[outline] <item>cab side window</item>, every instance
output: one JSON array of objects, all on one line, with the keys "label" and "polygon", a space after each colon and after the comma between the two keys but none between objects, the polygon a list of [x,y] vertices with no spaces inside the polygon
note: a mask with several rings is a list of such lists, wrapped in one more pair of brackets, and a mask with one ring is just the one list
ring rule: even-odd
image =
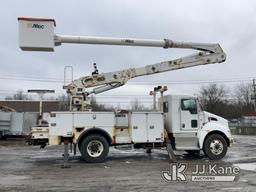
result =
[{"label": "cab side window", "polygon": [[197,101],[194,99],[182,99],[181,102],[181,109],[186,111],[190,111],[191,114],[197,114]]}]

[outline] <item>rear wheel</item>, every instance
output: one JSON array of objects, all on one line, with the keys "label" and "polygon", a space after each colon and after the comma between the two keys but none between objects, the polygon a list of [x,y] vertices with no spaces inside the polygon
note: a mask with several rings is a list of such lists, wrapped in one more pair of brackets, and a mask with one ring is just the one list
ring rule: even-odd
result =
[{"label": "rear wheel", "polygon": [[203,150],[206,156],[213,160],[221,159],[222,158],[226,155],[227,149],[227,143],[224,137],[218,134],[214,134],[209,136],[205,139]]},{"label": "rear wheel", "polygon": [[85,137],[81,143],[79,149],[81,153],[83,158],[86,162],[93,163],[99,163],[104,161],[109,151],[109,144],[105,137],[101,135],[97,134],[93,134]]}]

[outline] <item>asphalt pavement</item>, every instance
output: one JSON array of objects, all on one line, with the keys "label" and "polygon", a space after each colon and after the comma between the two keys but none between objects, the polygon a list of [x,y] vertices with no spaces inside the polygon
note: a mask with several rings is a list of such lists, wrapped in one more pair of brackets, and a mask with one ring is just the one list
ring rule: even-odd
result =
[{"label": "asphalt pavement", "polygon": [[186,164],[186,171],[189,175],[194,171],[196,165],[215,165],[236,167],[239,169],[239,173],[235,175],[235,181],[192,181],[189,177],[184,181],[166,181],[163,177],[163,171],[171,170],[168,157],[166,150],[152,150],[151,154],[146,153],[145,150],[119,150],[111,148],[108,158],[104,163],[94,164],[89,164],[84,162],[79,153],[75,156],[70,153],[70,168],[61,168],[63,162],[62,155],[64,148],[63,146],[48,146],[42,150],[37,146],[27,146],[23,140],[14,140],[0,141],[0,191],[22,191],[26,192],[31,191],[86,191],[95,192],[102,191],[106,192],[111,191],[143,191],[147,192],[152,191],[231,191],[256,191],[256,136],[240,136],[235,136],[235,143],[228,151],[227,155],[222,160],[212,161],[205,157],[202,152],[199,156],[191,156],[182,151],[175,152],[179,163]]}]

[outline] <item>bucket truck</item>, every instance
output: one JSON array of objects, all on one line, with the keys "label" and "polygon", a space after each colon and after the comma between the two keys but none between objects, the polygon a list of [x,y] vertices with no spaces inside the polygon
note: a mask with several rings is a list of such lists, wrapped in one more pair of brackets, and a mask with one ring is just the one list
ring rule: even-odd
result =
[{"label": "bucket truck", "polygon": [[86,162],[94,163],[101,162],[105,160],[109,151],[109,146],[128,145],[132,145],[136,148],[155,148],[169,146],[174,150],[184,150],[190,153],[196,153],[203,149],[206,156],[212,159],[220,159],[224,157],[228,148],[233,141],[227,120],[216,115],[206,112],[200,110],[197,97],[185,95],[167,95],[162,97],[162,111],[120,113],[112,112],[99,112],[91,111],[88,99],[89,94],[98,94],[124,85],[131,79],[141,76],[151,75],[164,72],[202,65],[225,62],[226,56],[219,44],[191,43],[173,41],[168,39],[158,40],[137,39],[123,38],[112,38],[62,35],[54,33],[56,22],[52,19],[18,18],[19,24],[20,48],[25,51],[54,51],[54,47],[66,43],[91,44],[131,46],[140,46],[170,48],[193,49],[198,51],[198,53],[184,57],[141,67],[128,69],[105,73],[99,73],[96,64],[91,75],[82,77],[70,83],[63,86],[71,96],[71,111],[67,112],[56,111],[51,113],[49,125],[49,132],[48,145],[58,145],[64,142],[65,146],[69,143],[75,144],[74,150],[78,146],[82,156]]}]

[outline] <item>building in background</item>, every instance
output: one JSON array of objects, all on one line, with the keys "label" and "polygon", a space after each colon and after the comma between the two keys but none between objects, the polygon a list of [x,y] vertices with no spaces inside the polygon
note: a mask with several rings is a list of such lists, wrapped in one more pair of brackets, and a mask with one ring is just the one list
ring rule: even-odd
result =
[{"label": "building in background", "polygon": [[[37,123],[38,116],[39,110],[39,101],[17,100],[2,100],[4,101],[0,101],[0,105],[2,110],[0,110],[0,138],[13,136],[22,136],[29,135],[31,127],[36,125]],[[59,101],[43,101],[43,118],[46,119],[49,117],[49,112],[53,111],[57,111],[61,110],[61,106]],[[10,109],[12,110],[7,110],[5,109]]]},{"label": "building in background", "polygon": [[[23,100],[1,100],[0,102],[0,106],[6,106],[15,110],[18,112],[39,112],[39,101]],[[60,102],[58,101],[43,101],[43,112],[59,111],[60,109]]]}]

